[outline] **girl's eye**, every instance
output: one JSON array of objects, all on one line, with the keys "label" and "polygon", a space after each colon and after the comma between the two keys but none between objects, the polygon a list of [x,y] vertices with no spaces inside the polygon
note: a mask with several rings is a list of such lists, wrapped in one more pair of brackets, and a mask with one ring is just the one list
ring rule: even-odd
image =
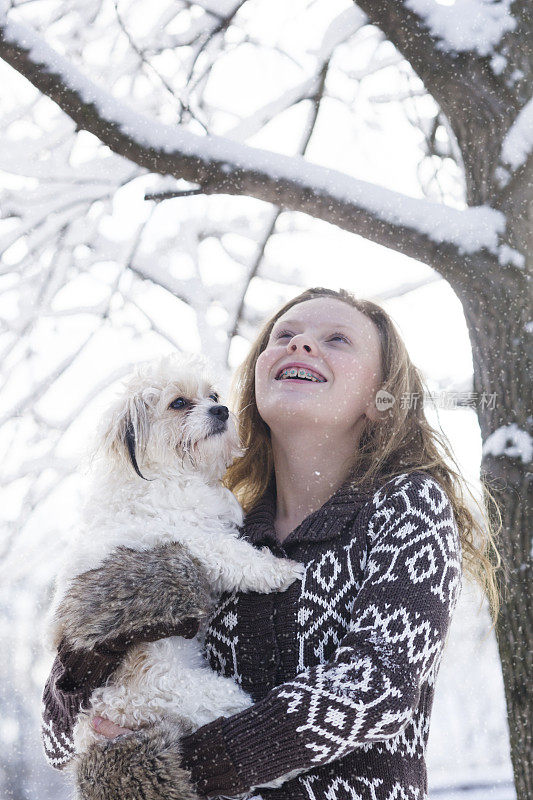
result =
[{"label": "girl's eye", "polygon": [[[350,343],[348,339],[340,333],[336,333],[331,336],[329,340],[332,341],[337,339],[349,344]],[[281,331],[276,334],[275,338],[278,339],[286,337],[290,337],[295,335],[289,331]]]},{"label": "girl's eye", "polygon": [[209,399],[212,399],[216,404],[219,400],[219,395],[216,393],[212,393],[214,394],[209,395]]},{"label": "girl's eye", "polygon": [[334,334],[331,338],[330,340],[339,339],[347,343],[349,343],[348,339],[342,335],[340,334]]}]

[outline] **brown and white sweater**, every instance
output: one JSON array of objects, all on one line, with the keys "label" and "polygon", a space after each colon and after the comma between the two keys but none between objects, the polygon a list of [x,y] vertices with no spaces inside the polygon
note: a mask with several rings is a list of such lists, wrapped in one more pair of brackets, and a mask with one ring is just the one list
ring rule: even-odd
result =
[{"label": "brown and white sweater", "polygon": [[[235,679],[252,697],[255,705],[229,718],[220,718],[182,739],[184,761],[200,793],[209,797],[230,796],[245,793],[271,800],[423,800],[427,797],[425,754],[436,678],[446,637],[461,585],[461,553],[459,536],[450,501],[436,480],[424,472],[399,475],[376,490],[364,491],[345,483],[321,508],[307,517],[280,545],[274,527],[276,498],[274,485],[246,517],[242,535],[257,547],[267,545],[276,555],[304,562],[306,575],[281,594],[224,593],[210,618],[205,637],[205,654],[213,670]],[[43,697],[43,742],[49,762],[60,769],[72,756],[70,734],[79,705],[84,701],[83,691],[65,691],[65,668],[57,658]]]}]

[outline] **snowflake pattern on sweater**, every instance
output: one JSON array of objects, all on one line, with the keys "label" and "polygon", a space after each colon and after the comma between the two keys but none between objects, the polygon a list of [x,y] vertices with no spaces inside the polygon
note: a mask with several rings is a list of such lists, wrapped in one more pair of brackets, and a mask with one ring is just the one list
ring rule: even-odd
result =
[{"label": "snowflake pattern on sweater", "polygon": [[[434,522],[447,506],[444,496],[439,503],[432,503],[427,482],[419,495],[427,501],[433,514],[422,512],[400,488],[393,496],[394,503],[376,498],[378,507],[368,523],[370,550],[365,579],[352,602],[348,632],[330,661],[306,670],[279,692],[280,696],[289,698],[288,714],[305,711],[306,721],[297,730],[316,735],[306,746],[317,753],[311,761],[323,764],[338,758],[364,742],[396,739],[388,746],[391,752],[404,752],[408,742],[411,756],[417,745],[423,755],[423,741],[416,729],[408,741],[398,742],[398,736],[410,720],[422,687],[431,676],[432,683],[442,651],[443,627],[448,625],[448,614],[438,614],[456,602],[459,586],[459,573],[456,562],[456,531],[443,520],[439,523]],[[320,581],[323,593],[311,594],[307,613],[313,619],[313,609],[326,607],[332,615],[346,584],[337,587],[333,579],[328,583]],[[421,592],[411,589],[426,588],[424,609],[420,609]],[[326,556],[338,567],[334,552],[327,551]],[[323,640],[315,652],[321,658],[324,644]],[[304,628],[298,636],[301,641],[305,640],[307,632]],[[402,598],[398,603],[397,588],[401,587]],[[324,591],[328,594],[329,603],[324,601]]]}]

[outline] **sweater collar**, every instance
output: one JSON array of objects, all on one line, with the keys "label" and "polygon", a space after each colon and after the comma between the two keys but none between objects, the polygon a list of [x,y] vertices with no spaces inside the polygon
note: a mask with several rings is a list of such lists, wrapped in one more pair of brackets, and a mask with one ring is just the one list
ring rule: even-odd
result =
[{"label": "sweater collar", "polygon": [[[317,510],[308,515],[285,539],[281,546],[303,541],[323,541],[337,537],[345,523],[354,518],[374,494],[376,488],[365,488],[355,486],[351,477]],[[272,479],[264,495],[248,513],[244,521],[242,536],[252,543],[257,544],[270,540],[279,545],[274,526],[276,507],[276,493],[275,478]]]}]

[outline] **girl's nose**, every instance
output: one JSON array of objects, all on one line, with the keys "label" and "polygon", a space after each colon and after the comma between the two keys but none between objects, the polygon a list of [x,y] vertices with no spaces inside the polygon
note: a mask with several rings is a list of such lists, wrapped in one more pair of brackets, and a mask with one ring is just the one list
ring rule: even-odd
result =
[{"label": "girl's nose", "polygon": [[300,348],[309,354],[313,348],[310,342],[311,340],[304,334],[298,334],[292,338],[288,346],[288,351],[291,353],[297,352]]}]

